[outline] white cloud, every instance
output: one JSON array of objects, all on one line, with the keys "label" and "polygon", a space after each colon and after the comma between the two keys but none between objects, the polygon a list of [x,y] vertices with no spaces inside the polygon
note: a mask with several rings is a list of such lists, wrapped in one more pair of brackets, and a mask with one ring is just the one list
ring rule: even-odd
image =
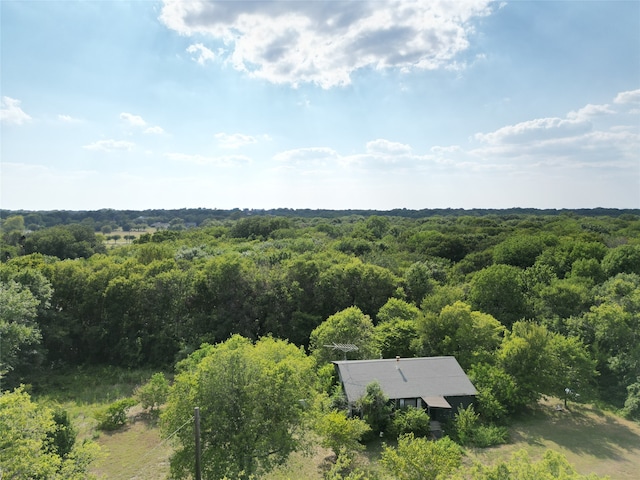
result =
[{"label": "white cloud", "polygon": [[478,133],[473,137],[480,141],[491,145],[520,144],[525,144],[531,142],[537,142],[554,138],[559,138],[578,135],[590,130],[591,126],[588,122],[582,121],[562,119],[553,117],[555,118],[543,118],[531,120],[503,127],[493,132],[487,133]]},{"label": "white cloud", "polygon": [[218,141],[218,145],[222,148],[230,149],[234,149],[239,148],[245,145],[257,143],[257,139],[253,136],[237,133],[233,134],[229,134],[221,132],[214,135],[214,138]]},{"label": "white cloud", "polygon": [[211,156],[206,156],[198,154],[168,153],[164,156],[171,160],[199,165],[212,165],[222,167],[235,167],[245,165],[251,163],[251,158],[243,155]]},{"label": "white cloud", "polygon": [[569,112],[567,115],[567,118],[580,122],[588,121],[592,118],[603,115],[612,114],[616,113],[611,109],[610,110],[609,105],[597,105],[589,104],[584,107],[576,111]]},{"label": "white cloud", "polygon": [[614,98],[614,103],[619,104],[640,104],[640,89],[637,90],[621,92]]},{"label": "white cloud", "polygon": [[32,120],[31,116],[24,112],[20,106],[21,101],[7,96],[2,96],[0,103],[0,122],[7,124],[18,125],[22,125]]},{"label": "white cloud", "polygon": [[[277,1],[243,2],[194,0],[187,2],[179,0],[165,0],[160,19],[169,28],[187,36],[196,35],[209,37],[215,44],[224,46],[217,54],[236,69],[270,82],[295,86],[304,83],[313,83],[325,88],[349,84],[353,73],[362,68],[413,70],[436,69],[462,65],[456,58],[469,47],[468,35],[473,29],[472,20],[492,13],[492,0],[482,0],[427,2],[422,0],[348,1],[287,2]],[[202,63],[214,56],[212,51],[200,44],[195,44],[188,48],[189,53],[198,53],[197,61]]]},{"label": "white cloud", "polygon": [[69,115],[64,114],[60,114],[56,117],[59,118],[57,119],[65,123],[80,123],[83,121],[81,120],[73,117]]},{"label": "white cloud", "polygon": [[[597,105],[589,104],[582,108],[568,113],[565,118],[544,118],[529,120],[513,125],[509,125],[488,133],[478,133],[473,138],[481,143],[480,147],[470,150],[466,153],[477,162],[495,162],[499,160],[522,167],[526,165],[532,168],[557,168],[561,167],[582,168],[586,167],[637,168],[640,148],[640,134],[637,128],[630,128],[625,123],[628,119],[627,114],[614,111],[607,105]],[[616,97],[616,104],[620,98],[626,103],[630,103],[634,95],[625,95],[631,92],[624,92]]]},{"label": "white cloud", "polygon": [[366,144],[366,148],[367,152],[371,153],[375,153],[395,155],[406,155],[411,153],[411,147],[407,145],[382,139],[376,139],[378,140],[371,141]]},{"label": "white cloud", "polygon": [[130,151],[136,146],[133,142],[118,140],[109,139],[107,140],[100,140],[84,146],[82,147],[88,150],[97,151],[101,151],[110,152],[120,150]]},{"label": "white cloud", "polygon": [[206,47],[201,43],[189,45],[189,47],[185,50],[189,53],[194,54],[191,58],[199,64],[204,65],[208,61],[213,61],[216,57],[214,52]]},{"label": "white cloud", "polygon": [[145,134],[156,134],[161,135],[159,134],[164,134],[165,132],[163,128],[159,126],[153,126],[146,128],[144,131]]},{"label": "white cloud", "polygon": [[147,125],[146,121],[140,116],[131,114],[131,113],[124,112],[120,114],[120,119],[132,126],[141,127],[143,127]]}]

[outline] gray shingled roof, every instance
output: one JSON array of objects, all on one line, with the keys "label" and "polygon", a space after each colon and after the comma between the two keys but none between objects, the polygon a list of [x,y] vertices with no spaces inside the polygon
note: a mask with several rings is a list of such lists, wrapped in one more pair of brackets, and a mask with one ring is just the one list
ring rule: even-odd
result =
[{"label": "gray shingled roof", "polygon": [[378,382],[386,396],[391,399],[437,397],[477,395],[477,391],[454,357],[450,356],[430,357],[391,359],[340,361],[332,362],[337,366],[342,384],[349,402],[355,402],[365,394],[366,386],[374,381]]}]

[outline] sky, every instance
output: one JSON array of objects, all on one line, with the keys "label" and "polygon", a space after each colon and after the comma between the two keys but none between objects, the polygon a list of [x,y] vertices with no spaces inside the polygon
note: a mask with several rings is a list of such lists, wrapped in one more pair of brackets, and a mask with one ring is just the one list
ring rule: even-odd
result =
[{"label": "sky", "polygon": [[0,208],[15,210],[60,210],[196,208],[420,209],[437,208],[640,208],[640,1],[488,1],[484,0],[268,1],[118,1],[2,0],[0,4]]}]

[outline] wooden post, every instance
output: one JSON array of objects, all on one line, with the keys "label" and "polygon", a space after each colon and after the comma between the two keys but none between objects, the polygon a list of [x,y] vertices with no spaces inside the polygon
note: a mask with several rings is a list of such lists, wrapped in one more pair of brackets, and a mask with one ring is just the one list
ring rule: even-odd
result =
[{"label": "wooden post", "polygon": [[194,411],[195,435],[195,480],[201,480],[201,471],[200,432],[200,412],[199,407],[195,407]]}]

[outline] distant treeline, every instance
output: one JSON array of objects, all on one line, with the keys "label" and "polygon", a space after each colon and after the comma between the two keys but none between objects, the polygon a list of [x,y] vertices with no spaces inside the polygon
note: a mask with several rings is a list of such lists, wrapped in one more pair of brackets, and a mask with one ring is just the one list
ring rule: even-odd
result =
[{"label": "distant treeline", "polygon": [[73,223],[83,223],[99,231],[104,225],[109,225],[127,230],[138,225],[168,224],[192,226],[201,226],[208,221],[217,220],[233,220],[253,216],[268,216],[306,218],[326,218],[330,219],[352,216],[368,217],[373,216],[396,217],[415,219],[448,216],[458,217],[467,216],[476,217],[491,216],[503,219],[533,215],[538,216],[556,216],[560,215],[586,217],[600,217],[604,216],[617,218],[626,216],[630,219],[640,216],[640,209],[595,208],[591,209],[546,209],[524,208],[492,209],[475,209],[449,208],[413,210],[409,209],[373,210],[348,209],[344,210],[314,209],[292,209],[288,208],[268,209],[228,209],[185,208],[179,209],[125,210],[108,209],[92,210],[62,210],[40,211],[0,209],[0,220],[17,215],[24,217],[26,227],[31,230]]}]

